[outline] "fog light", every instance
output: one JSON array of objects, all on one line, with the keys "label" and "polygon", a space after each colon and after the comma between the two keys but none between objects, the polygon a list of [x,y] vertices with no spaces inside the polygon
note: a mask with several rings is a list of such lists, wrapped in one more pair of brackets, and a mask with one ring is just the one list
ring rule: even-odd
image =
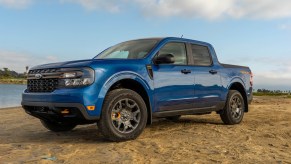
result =
[{"label": "fog light", "polygon": [[95,106],[87,106],[87,109],[91,111],[95,110]]}]

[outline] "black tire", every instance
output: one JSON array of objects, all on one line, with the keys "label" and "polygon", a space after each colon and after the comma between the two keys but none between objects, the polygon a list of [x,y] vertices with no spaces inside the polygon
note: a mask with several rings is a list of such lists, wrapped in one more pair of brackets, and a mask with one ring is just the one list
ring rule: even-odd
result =
[{"label": "black tire", "polygon": [[176,115],[178,116],[173,116],[165,117],[166,119],[174,122],[178,121],[180,119],[181,115]]},{"label": "black tire", "polygon": [[135,139],[141,134],[145,127],[147,122],[147,110],[146,105],[143,99],[140,95],[133,91],[128,89],[117,89],[109,92],[106,96],[104,101],[100,119],[97,124],[99,129],[105,138],[111,141],[116,141],[116,142]]},{"label": "black tire", "polygon": [[220,114],[220,116],[222,120],[225,124],[230,125],[238,124],[242,121],[244,114],[246,108],[244,100],[240,92],[239,92],[235,90],[230,90],[228,94],[228,96],[226,104],[223,110]]},{"label": "black tire", "polygon": [[62,132],[69,131],[73,129],[77,126],[76,124],[64,123],[60,123],[43,120],[40,120],[43,126],[49,130],[55,132]]}]

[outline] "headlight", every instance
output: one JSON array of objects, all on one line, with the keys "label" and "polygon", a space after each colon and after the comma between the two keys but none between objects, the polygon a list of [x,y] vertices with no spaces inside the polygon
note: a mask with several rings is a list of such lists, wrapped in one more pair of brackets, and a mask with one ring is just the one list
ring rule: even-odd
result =
[{"label": "headlight", "polygon": [[64,68],[59,71],[63,72],[60,78],[59,82],[59,86],[62,87],[78,87],[91,85],[94,81],[94,70],[90,68]]},{"label": "headlight", "polygon": [[63,78],[74,78],[78,75],[77,74],[76,72],[68,72],[63,74]]}]

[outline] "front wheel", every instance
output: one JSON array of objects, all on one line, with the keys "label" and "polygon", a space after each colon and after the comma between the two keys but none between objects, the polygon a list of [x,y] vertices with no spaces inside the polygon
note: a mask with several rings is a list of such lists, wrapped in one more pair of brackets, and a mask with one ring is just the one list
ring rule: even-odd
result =
[{"label": "front wheel", "polygon": [[230,125],[238,124],[242,121],[244,114],[245,108],[246,108],[243,97],[242,97],[241,93],[235,90],[230,90],[228,96],[226,104],[223,110],[220,115],[221,118],[224,123]]},{"label": "front wheel", "polygon": [[73,129],[77,126],[76,124],[64,123],[53,122],[51,121],[40,120],[43,126],[49,130],[55,132],[62,132],[69,131]]},{"label": "front wheel", "polygon": [[134,139],[138,137],[142,132],[146,125],[147,119],[147,110],[146,105],[144,101],[140,95],[133,91],[128,89],[117,89],[112,91],[111,91],[106,95],[103,106],[100,120],[97,124],[99,129],[105,138],[112,141],[121,141]]}]

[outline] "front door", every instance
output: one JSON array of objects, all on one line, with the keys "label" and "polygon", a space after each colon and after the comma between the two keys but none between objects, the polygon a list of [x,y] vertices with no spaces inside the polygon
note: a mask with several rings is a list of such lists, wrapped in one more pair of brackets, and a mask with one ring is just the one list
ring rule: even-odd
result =
[{"label": "front door", "polygon": [[193,72],[191,72],[191,68],[188,64],[188,59],[187,55],[186,46],[184,43],[168,43],[161,48],[157,55],[170,54],[174,55],[175,62],[172,64],[161,64],[152,66],[153,70],[154,88],[154,93],[155,107],[154,112],[161,111],[177,110],[188,109],[193,108],[194,86],[194,79]]}]

